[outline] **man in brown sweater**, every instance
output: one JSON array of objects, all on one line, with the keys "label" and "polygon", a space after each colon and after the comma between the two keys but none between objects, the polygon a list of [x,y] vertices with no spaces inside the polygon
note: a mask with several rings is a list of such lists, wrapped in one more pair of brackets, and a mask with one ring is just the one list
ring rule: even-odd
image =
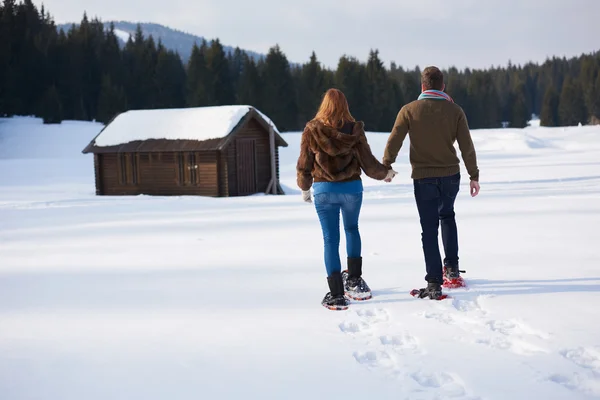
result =
[{"label": "man in brown sweater", "polygon": [[[442,295],[441,285],[453,287],[462,285],[458,264],[458,239],[454,208],[454,203],[459,191],[460,179],[460,167],[454,144],[457,140],[470,180],[470,193],[473,198],[479,193],[479,173],[476,156],[466,117],[461,107],[454,103],[450,96],[443,92],[445,88],[443,73],[437,67],[427,67],[422,74],[422,92],[418,99],[406,105],[400,110],[385,149],[383,164],[388,167],[394,163],[407,133],[410,138],[410,158],[415,197],[419,213],[422,230],[422,241],[427,273],[425,279],[429,285],[419,291],[419,297],[424,298],[439,299]],[[438,233],[440,222],[445,256],[442,264],[438,241]]]}]

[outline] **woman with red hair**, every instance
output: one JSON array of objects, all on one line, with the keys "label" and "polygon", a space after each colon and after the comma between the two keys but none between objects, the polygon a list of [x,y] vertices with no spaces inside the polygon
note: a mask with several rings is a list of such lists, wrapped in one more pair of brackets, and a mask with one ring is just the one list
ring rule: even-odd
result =
[{"label": "woman with red hair", "polygon": [[[300,155],[297,164],[297,182],[302,191],[303,201],[312,202],[310,188],[314,190],[314,203],[322,229],[324,241],[324,256],[329,290],[322,302],[323,306],[333,310],[344,310],[348,308],[348,297],[355,300],[367,300],[372,297],[370,289],[362,277],[361,239],[358,228],[358,222],[363,196],[363,187],[361,179],[361,171],[373,179],[390,181],[397,173],[385,166],[376,159],[372,153],[365,134],[363,122],[355,120],[351,114],[345,95],[338,89],[329,89],[325,94],[316,116],[307,123],[302,135]],[[341,211],[343,220],[347,247],[347,270],[342,272],[339,252],[340,236],[339,223]]]}]

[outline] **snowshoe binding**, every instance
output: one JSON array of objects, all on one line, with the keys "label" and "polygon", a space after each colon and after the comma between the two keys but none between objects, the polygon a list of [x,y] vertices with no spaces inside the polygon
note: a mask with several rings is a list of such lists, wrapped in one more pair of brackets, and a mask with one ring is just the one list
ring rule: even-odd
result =
[{"label": "snowshoe binding", "polygon": [[448,288],[459,288],[466,287],[466,284],[464,280],[460,275],[460,273],[464,273],[467,271],[461,271],[457,267],[443,266],[443,287]]},{"label": "snowshoe binding", "polygon": [[349,276],[348,271],[343,271],[342,274],[343,284],[344,282],[345,295],[349,298],[358,301],[363,301],[371,299],[372,295],[371,291],[369,287],[362,277],[355,277]]},{"label": "snowshoe binding", "polygon": [[347,261],[348,269],[342,272],[342,276],[344,287],[346,297],[358,301],[368,300],[372,298],[372,294],[369,287],[362,277],[362,257],[353,257],[355,258],[348,257]]},{"label": "snowshoe binding", "polygon": [[432,282],[430,282],[426,288],[417,289],[413,289],[410,293],[413,297],[424,298],[428,298],[432,300],[441,300],[445,299],[449,296],[442,293],[442,288],[440,284]]}]

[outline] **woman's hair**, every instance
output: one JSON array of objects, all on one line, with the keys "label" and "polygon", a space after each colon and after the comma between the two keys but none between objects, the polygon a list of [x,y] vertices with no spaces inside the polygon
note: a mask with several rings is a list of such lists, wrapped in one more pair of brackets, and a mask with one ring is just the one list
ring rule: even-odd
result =
[{"label": "woman's hair", "polygon": [[346,122],[355,122],[355,118],[351,115],[346,97],[339,89],[330,89],[324,94],[322,102],[315,118],[326,125],[340,129]]}]

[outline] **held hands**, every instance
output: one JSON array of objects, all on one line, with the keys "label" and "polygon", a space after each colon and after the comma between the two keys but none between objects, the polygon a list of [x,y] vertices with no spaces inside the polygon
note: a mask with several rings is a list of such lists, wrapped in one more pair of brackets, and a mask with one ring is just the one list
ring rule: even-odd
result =
[{"label": "held hands", "polygon": [[393,179],[398,173],[392,169],[390,168],[386,177],[384,180],[385,182],[390,183]]},{"label": "held hands", "polygon": [[476,197],[479,194],[480,188],[479,182],[471,180],[470,183],[470,193],[472,197]]},{"label": "held hands", "polygon": [[309,190],[307,191],[302,191],[302,198],[304,202],[308,203],[312,203],[311,191]]}]

